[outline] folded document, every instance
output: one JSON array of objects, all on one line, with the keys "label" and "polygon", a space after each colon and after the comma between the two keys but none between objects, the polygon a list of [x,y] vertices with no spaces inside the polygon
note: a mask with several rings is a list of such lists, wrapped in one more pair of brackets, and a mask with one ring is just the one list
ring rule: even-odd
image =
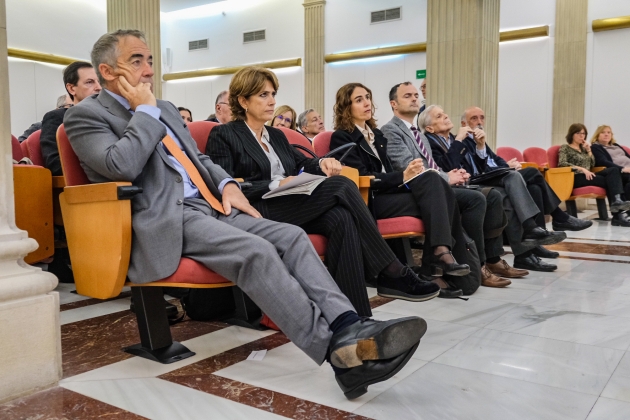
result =
[{"label": "folded document", "polygon": [[302,194],[311,195],[320,183],[324,181],[327,177],[323,176],[310,174],[303,172],[290,181],[283,185],[263,195],[262,199],[265,199],[287,195],[298,194]]}]

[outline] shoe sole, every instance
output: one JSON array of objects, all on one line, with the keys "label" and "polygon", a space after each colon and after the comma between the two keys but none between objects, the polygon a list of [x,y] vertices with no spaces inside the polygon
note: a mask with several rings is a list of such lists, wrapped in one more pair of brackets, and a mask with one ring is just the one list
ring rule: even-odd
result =
[{"label": "shoe sole", "polygon": [[612,207],[610,208],[611,212],[618,212],[623,211],[630,210],[630,203],[624,205]]},{"label": "shoe sole", "polygon": [[523,244],[529,246],[536,246],[551,245],[564,241],[566,238],[566,233],[563,238],[561,235],[555,235],[547,237],[543,239],[538,239],[526,240],[522,241]]},{"label": "shoe sole", "polygon": [[382,297],[404,300],[414,302],[420,302],[430,300],[438,296],[440,292],[439,290],[433,293],[425,295],[411,295],[394,289],[390,289],[382,287],[377,287],[377,294]]},{"label": "shoe sole", "polygon": [[592,226],[592,221],[591,223],[585,226],[580,228],[560,227],[552,226],[553,231],[581,231],[586,229]]},{"label": "shoe sole", "polygon": [[357,398],[367,393],[368,387],[369,386],[376,383],[388,380],[396,374],[406,365],[413,355],[419,345],[418,341],[408,352],[404,359],[391,371],[381,377],[373,379],[365,383],[360,385],[353,389],[343,393],[349,401]]},{"label": "shoe sole", "polygon": [[544,269],[527,267],[519,266],[521,267],[514,265],[515,268],[524,269],[531,271],[546,272],[552,272],[557,270],[557,267],[555,268]]},{"label": "shoe sole", "polygon": [[611,223],[612,226],[629,227],[630,227],[630,224],[628,223],[624,223],[613,221]]},{"label": "shoe sole", "polygon": [[378,335],[364,339],[360,339],[353,343],[331,351],[330,360],[333,365],[340,368],[350,368],[359,366],[366,360],[384,360],[396,357],[404,353],[418,343],[427,330],[427,324],[425,320],[421,318],[413,318],[408,320],[390,325],[381,331]]},{"label": "shoe sole", "polygon": [[559,254],[557,253],[555,253],[547,255],[542,255],[538,253],[534,252],[533,254],[539,257],[540,258],[555,259],[559,258]]}]

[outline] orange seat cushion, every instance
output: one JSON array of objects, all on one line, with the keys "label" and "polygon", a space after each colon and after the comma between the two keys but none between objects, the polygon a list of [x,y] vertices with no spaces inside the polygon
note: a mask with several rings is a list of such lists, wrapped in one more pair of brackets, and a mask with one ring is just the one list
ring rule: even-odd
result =
[{"label": "orange seat cushion", "polygon": [[422,220],[414,217],[407,216],[398,217],[378,220],[377,221],[378,228],[381,235],[392,235],[401,233],[412,232],[424,233],[425,229]]},{"label": "orange seat cushion", "polygon": [[327,244],[327,238],[321,235],[315,234],[309,234],[308,236],[312,243],[316,251],[319,256],[324,256],[326,252]]}]

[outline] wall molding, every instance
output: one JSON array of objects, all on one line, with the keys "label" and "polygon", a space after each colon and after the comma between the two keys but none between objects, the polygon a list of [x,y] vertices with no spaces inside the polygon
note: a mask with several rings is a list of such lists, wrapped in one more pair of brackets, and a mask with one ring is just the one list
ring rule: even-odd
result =
[{"label": "wall molding", "polygon": [[168,73],[163,75],[163,80],[168,81],[184,79],[210,76],[229,75],[234,74],[244,67],[253,66],[259,66],[270,69],[287,68],[289,67],[302,66],[302,58],[296,58],[292,59],[274,61],[231,67],[224,67],[181,72]]},{"label": "wall molding", "polygon": [[8,56],[10,57],[23,59],[33,61],[62,65],[67,65],[73,62],[78,61],[85,61],[90,62],[90,60],[84,60],[44,53],[12,48],[8,48]]},{"label": "wall molding", "polygon": [[630,16],[620,16],[618,17],[592,20],[592,28],[593,32],[597,32],[604,31],[621,29],[630,28]]}]

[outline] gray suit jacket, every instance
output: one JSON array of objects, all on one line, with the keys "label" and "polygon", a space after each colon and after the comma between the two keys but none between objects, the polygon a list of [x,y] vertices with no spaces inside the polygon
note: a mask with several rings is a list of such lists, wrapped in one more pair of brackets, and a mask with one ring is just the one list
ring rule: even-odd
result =
[{"label": "gray suit jacket", "polygon": [[[133,115],[103,89],[100,94],[91,96],[65,113],[64,124],[69,140],[91,182],[126,181],[143,188],[143,192],[132,199],[132,217],[133,233],[131,257],[128,275],[130,281],[137,283],[147,283],[167,277],[176,271],[182,254],[184,183],[161,145],[161,140],[167,134],[164,126],[148,114],[139,111]],[[161,119],[178,137],[185,151],[214,195],[221,198],[216,186],[229,175],[219,166],[213,163],[209,157],[200,153],[187,128],[174,105],[158,99],[157,105],[161,110]]]},{"label": "gray suit jacket", "polygon": [[[387,152],[395,171],[404,171],[413,159],[422,158],[425,168],[429,168],[426,158],[422,153],[411,131],[400,118],[394,116],[391,120],[380,128],[382,132],[387,139]],[[421,139],[428,153],[432,153],[432,150],[425,136],[421,133]],[[440,174],[448,183],[448,175],[439,169]]]}]

